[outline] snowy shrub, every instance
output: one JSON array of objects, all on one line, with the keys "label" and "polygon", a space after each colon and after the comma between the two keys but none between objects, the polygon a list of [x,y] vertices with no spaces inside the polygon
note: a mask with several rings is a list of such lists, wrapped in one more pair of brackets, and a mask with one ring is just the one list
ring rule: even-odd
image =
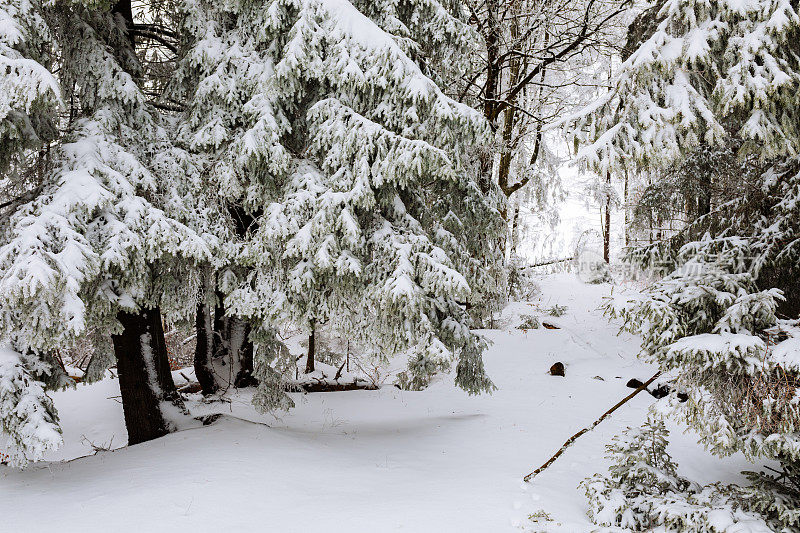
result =
[{"label": "snowy shrub", "polygon": [[507,279],[509,299],[517,301],[526,301],[531,300],[541,291],[535,279],[534,269],[525,267],[525,259],[517,257],[512,257],[507,268]]},{"label": "snowy shrub", "polygon": [[568,309],[568,307],[557,304],[555,304],[546,310],[547,314],[554,317],[559,317],[564,315]]},{"label": "snowy shrub", "polygon": [[548,513],[543,510],[538,510],[528,515],[528,520],[532,522],[532,526],[533,525],[538,527],[553,521],[553,518]]},{"label": "snowy shrub", "polygon": [[603,261],[599,261],[591,264],[586,269],[581,271],[581,278],[585,283],[594,284],[611,283],[613,280],[610,269],[608,264]]},{"label": "snowy shrub", "polygon": [[538,317],[533,315],[521,315],[520,318],[523,321],[517,327],[517,329],[527,330],[530,329],[538,329],[541,325],[540,321]]},{"label": "snowy shrub", "polygon": [[607,448],[612,464],[607,475],[596,474],[580,483],[589,501],[589,515],[597,525],[621,528],[625,531],[645,531],[656,530],[660,527],[667,531],[704,532],[726,532],[732,525],[751,532],[773,531],[758,514],[743,509],[744,499],[733,490],[717,485],[702,487],[679,476],[676,465],[666,450],[668,433],[662,419],[649,418],[642,427],[629,429],[616,437]]},{"label": "snowy shrub", "polygon": [[412,390],[417,391],[422,390],[428,386],[435,375],[439,373],[450,369],[450,363],[446,360],[433,360],[420,355],[419,354],[408,362],[408,370],[398,373],[396,380],[396,384],[403,390]]}]

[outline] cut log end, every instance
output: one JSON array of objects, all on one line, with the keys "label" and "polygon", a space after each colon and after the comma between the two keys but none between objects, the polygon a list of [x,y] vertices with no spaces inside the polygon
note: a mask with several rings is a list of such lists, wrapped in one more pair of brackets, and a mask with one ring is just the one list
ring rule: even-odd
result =
[{"label": "cut log end", "polygon": [[549,371],[550,375],[554,376],[558,376],[565,377],[565,365],[561,362],[556,362],[551,366]]}]

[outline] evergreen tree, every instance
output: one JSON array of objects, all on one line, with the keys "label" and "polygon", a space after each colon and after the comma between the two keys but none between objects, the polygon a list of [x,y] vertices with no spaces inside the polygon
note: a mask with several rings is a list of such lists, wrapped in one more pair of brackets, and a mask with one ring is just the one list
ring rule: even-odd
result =
[{"label": "evergreen tree", "polygon": [[577,138],[586,144],[579,153],[587,165],[602,172],[664,167],[673,158],[691,164],[698,151],[733,142],[745,164],[750,156],[769,169],[760,173],[758,193],[734,200],[712,212],[707,206],[699,210],[705,233],[700,239],[694,227],[666,248],[667,258],[651,248],[642,252],[649,260],[666,260],[669,274],[646,291],[643,297],[623,304],[620,310],[628,328],[643,335],[644,353],[672,374],[689,395],[688,402],[671,404],[671,411],[698,431],[703,442],[716,453],[725,455],[739,450],[753,460],[767,458],[781,462],[781,476],[752,486],[760,498],[750,498],[748,504],[763,511],[773,527],[794,531],[799,527],[797,514],[784,511],[799,501],[797,470],[800,454],[796,398],[798,367],[796,353],[786,357],[796,346],[793,330],[784,331],[777,344],[765,342],[772,333],[788,326],[776,318],[779,311],[795,314],[799,311],[793,293],[798,277],[797,156],[800,151],[800,124],[796,93],[800,87],[800,56],[797,52],[800,23],[796,2],[777,0],[750,3],[673,0],[662,4],[653,32],[623,64],[608,94],[575,120]]},{"label": "evergreen tree", "polygon": [[[315,324],[331,322],[345,329],[381,358],[411,349],[413,362],[428,359],[439,363],[459,355],[457,382],[472,393],[490,388],[479,358],[485,342],[470,332],[463,305],[471,295],[467,277],[476,278],[486,240],[476,228],[495,231],[497,212],[476,186],[465,155],[471,143],[485,135],[483,121],[474,111],[447,98],[392,38],[346,1],[278,1],[260,5],[245,3],[222,6],[186,3],[184,27],[189,37],[176,79],[190,104],[179,128],[181,143],[191,152],[213,154],[207,161],[210,189],[254,219],[247,233],[231,241],[224,278],[225,312],[247,318],[253,325],[253,337],[268,338],[274,325],[291,321],[313,330]],[[266,372],[275,357],[275,342],[259,342],[255,365]]]},{"label": "evergreen tree", "polygon": [[[9,199],[0,204],[0,234],[5,233],[10,216],[18,206],[27,202],[40,185],[40,165],[46,161],[46,146],[56,134],[56,111],[61,96],[57,80],[44,65],[48,61],[42,52],[49,32],[39,5],[25,1],[2,1],[0,5],[0,89],[0,192]],[[61,433],[55,409],[45,390],[48,377],[55,372],[32,357],[27,357],[5,346],[0,346],[0,431],[8,436],[8,450],[13,464],[25,464],[28,459],[38,460],[45,450],[61,445]]]},{"label": "evergreen tree", "polygon": [[[193,307],[197,284],[193,264],[210,258],[207,242],[180,221],[183,207],[172,179],[160,173],[178,167],[166,129],[140,89],[139,64],[128,29],[132,23],[130,3],[121,2],[112,8],[75,4],[25,5],[29,12],[16,11],[16,19],[42,24],[37,35],[50,37],[43,49],[47,57],[35,66],[32,58],[27,64],[41,72],[40,79],[56,80],[66,118],[41,170],[41,181],[28,200],[17,204],[4,223],[0,243],[0,332],[16,351],[24,355],[20,365],[3,366],[14,375],[24,371],[38,380],[64,372],[54,362],[54,352],[70,346],[90,329],[112,334],[96,349],[86,379],[95,379],[116,360],[130,443],[157,437],[174,428],[172,403],[183,409],[168,370],[160,313],[178,317]],[[18,430],[4,423],[4,430],[12,432],[21,456],[35,458],[40,452],[14,435]],[[47,417],[31,415],[30,424],[57,424],[56,412],[49,403]],[[13,379],[14,386],[36,387],[36,380]],[[37,86],[43,95],[57,90],[49,84]],[[3,402],[2,420],[8,420],[8,402]],[[21,143],[18,160],[30,156]],[[44,77],[45,62],[56,75]],[[47,99],[29,100],[40,105]]]}]

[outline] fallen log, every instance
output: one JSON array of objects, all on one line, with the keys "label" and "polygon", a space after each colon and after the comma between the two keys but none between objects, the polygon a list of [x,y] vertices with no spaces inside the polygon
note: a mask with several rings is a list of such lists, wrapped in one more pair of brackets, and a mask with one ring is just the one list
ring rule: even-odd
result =
[{"label": "fallen log", "polygon": [[379,388],[371,383],[358,381],[360,382],[339,383],[311,382],[297,384],[305,392],[339,392],[359,390],[376,390]]},{"label": "fallen log", "polygon": [[527,482],[547,468],[559,458],[579,437],[593,429],[620,407],[646,388],[660,376],[661,372],[658,371],[646,382],[642,384],[635,390],[607,411],[589,426],[582,429],[567,440],[557,452],[541,466],[524,477],[523,481]]},{"label": "fallen log", "polygon": [[573,261],[576,257],[567,257],[569,258],[553,259],[521,267],[520,270],[540,267],[565,262]]},{"label": "fallen log", "polygon": [[181,393],[190,394],[197,393],[202,391],[202,386],[197,382],[190,382],[177,389]]}]

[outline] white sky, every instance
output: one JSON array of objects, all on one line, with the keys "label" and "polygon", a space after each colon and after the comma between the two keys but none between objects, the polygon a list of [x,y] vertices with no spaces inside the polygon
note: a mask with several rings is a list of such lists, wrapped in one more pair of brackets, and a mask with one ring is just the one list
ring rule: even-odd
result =
[{"label": "white sky", "polygon": [[[601,225],[599,206],[593,204],[591,199],[587,202],[586,184],[597,177],[580,171],[568,161],[558,169],[567,198],[557,207],[560,220],[554,229],[548,225],[532,228],[523,240],[517,253],[532,262],[545,259],[568,257],[574,253],[574,248],[580,235],[586,231],[593,231],[600,235]],[[623,241],[624,219],[621,210],[613,210],[612,215],[612,255],[620,250],[620,245]]]}]

